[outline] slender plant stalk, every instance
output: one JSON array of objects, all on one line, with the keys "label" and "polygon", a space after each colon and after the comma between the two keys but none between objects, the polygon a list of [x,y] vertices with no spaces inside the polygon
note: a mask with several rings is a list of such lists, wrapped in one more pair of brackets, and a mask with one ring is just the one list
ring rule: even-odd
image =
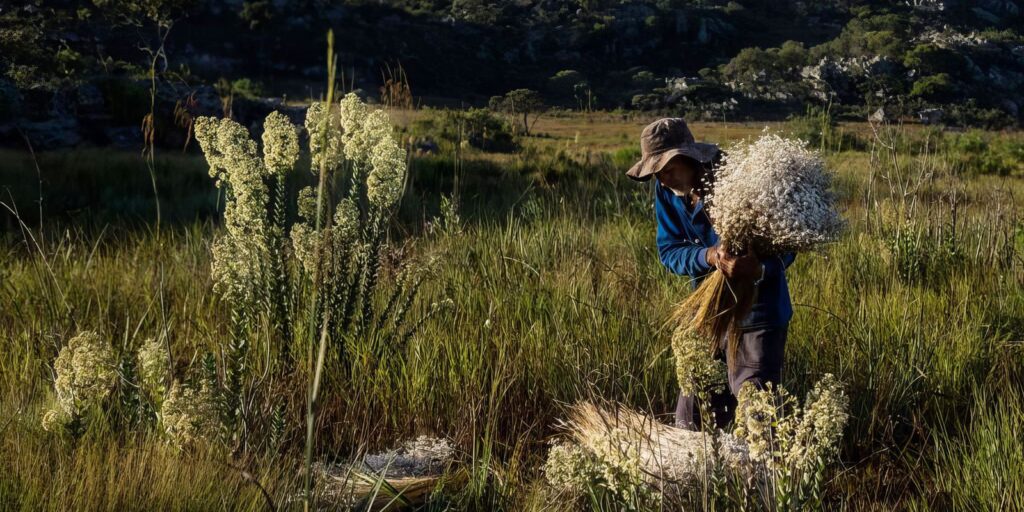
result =
[{"label": "slender plant stalk", "polygon": [[[312,455],[314,439],[315,409],[320,377],[323,366],[327,338],[326,321],[321,331],[316,366],[313,366],[312,345],[307,357],[310,372],[314,377],[310,384],[307,402],[307,421],[305,455],[304,496],[304,510],[308,512],[312,507]],[[327,147],[327,141],[332,105],[333,107],[336,58],[333,51],[334,38],[333,31],[329,30],[327,34],[327,44],[328,81],[326,103],[326,120],[328,128],[322,131],[322,147]],[[327,169],[327,158],[321,158],[320,164],[316,206],[315,233],[319,238],[322,228],[322,217]],[[313,314],[310,319],[309,336],[311,343],[316,339],[317,315]],[[321,279],[322,265],[318,262],[315,266],[314,287],[319,287]],[[313,290],[312,295],[313,304],[312,311],[316,312],[319,290]],[[323,259],[323,244],[319,244],[317,257],[318,261]]]},{"label": "slender plant stalk", "polygon": [[157,34],[160,44],[156,50],[146,49],[150,54],[149,78],[150,82],[150,111],[143,119],[142,128],[144,139],[144,147],[143,152],[151,181],[156,210],[156,232],[160,231],[162,216],[156,177],[155,162],[155,104],[157,91],[156,76],[156,70],[157,62],[162,58],[166,58],[165,49],[165,43],[172,27],[170,22],[165,23],[157,22]]}]

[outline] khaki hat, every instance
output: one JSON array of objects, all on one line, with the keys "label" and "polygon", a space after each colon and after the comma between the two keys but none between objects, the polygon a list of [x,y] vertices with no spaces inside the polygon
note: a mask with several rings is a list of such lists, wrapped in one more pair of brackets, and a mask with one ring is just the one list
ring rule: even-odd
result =
[{"label": "khaki hat", "polygon": [[629,178],[639,181],[645,181],[658,172],[673,158],[681,155],[692,159],[702,164],[712,163],[721,152],[716,144],[696,142],[684,119],[680,118],[662,118],[646,126],[641,135],[641,145],[642,155],[641,160],[629,169],[626,174]]}]

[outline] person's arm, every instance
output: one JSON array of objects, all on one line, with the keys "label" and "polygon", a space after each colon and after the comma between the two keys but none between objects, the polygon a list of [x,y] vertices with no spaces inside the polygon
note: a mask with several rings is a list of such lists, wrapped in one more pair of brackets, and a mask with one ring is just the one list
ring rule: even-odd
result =
[{"label": "person's arm", "polygon": [[674,217],[669,214],[669,210],[672,206],[665,197],[663,191],[657,190],[655,196],[655,209],[657,224],[657,245],[661,262],[667,269],[676,274],[687,275],[696,278],[704,275],[711,271],[713,267],[708,261],[708,248],[701,245],[686,237],[685,233]]}]

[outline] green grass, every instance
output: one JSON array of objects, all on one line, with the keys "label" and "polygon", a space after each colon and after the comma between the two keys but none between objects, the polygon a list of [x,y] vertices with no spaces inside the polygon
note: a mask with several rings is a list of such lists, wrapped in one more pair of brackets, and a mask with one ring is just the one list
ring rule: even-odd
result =
[{"label": "green grass", "polygon": [[[639,132],[639,124],[597,125],[593,151],[565,150],[540,137],[515,156],[469,155],[462,170],[463,231],[441,233],[424,228],[452,186],[450,156],[417,159],[390,250],[437,256],[439,265],[422,290],[417,309],[449,297],[455,308],[431,318],[408,346],[384,359],[366,353],[345,373],[327,373],[317,445],[320,459],[343,460],[423,432],[451,437],[470,476],[468,487],[435,500],[436,508],[488,510],[559,509],[566,505],[547,496],[538,469],[566,404],[596,395],[669,417],[677,394],[664,320],[671,307],[689,291],[687,280],[670,275],[658,263],[649,190],[621,176],[634,144],[613,134]],[[786,351],[785,387],[802,396],[824,372],[834,373],[846,384],[852,407],[841,460],[826,488],[828,508],[873,509],[914,508],[1013,509],[1024,486],[1020,381],[1024,368],[1024,274],[1024,230],[1014,198],[1024,191],[1020,178],[959,171],[949,155],[917,155],[908,149],[895,157],[852,151],[831,155],[850,228],[842,240],[819,254],[801,255],[788,273],[796,311]],[[128,350],[166,329],[179,367],[228,341],[228,311],[211,291],[209,245],[217,226],[181,215],[177,227],[156,232],[133,225],[90,222],[63,230],[64,218],[47,223],[40,251],[17,232],[7,234],[0,258],[0,503],[11,510],[122,509],[265,509],[264,497],[243,470],[268,491],[278,507],[291,506],[300,484],[305,375],[302,371],[271,385],[288,411],[285,442],[279,452],[231,456],[216,447],[178,452],[163,442],[157,431],[119,432],[110,418],[94,417],[79,440],[43,433],[38,419],[53,394],[51,368],[59,346],[81,329],[97,330],[112,339],[116,350]],[[91,151],[41,157],[44,176],[104,193],[107,181],[88,173],[134,157]],[[170,168],[157,178],[170,204],[174,195],[209,198],[208,184],[178,184]],[[133,163],[117,173],[144,202],[149,176]],[[202,176],[201,160],[185,156],[165,161],[186,176]],[[893,162],[920,187],[903,196],[889,188],[898,173]],[[589,132],[587,122],[562,120],[540,132]],[[37,192],[29,186],[24,193],[30,202]],[[259,368],[261,349],[250,355]],[[266,341],[257,327],[257,348]]]}]

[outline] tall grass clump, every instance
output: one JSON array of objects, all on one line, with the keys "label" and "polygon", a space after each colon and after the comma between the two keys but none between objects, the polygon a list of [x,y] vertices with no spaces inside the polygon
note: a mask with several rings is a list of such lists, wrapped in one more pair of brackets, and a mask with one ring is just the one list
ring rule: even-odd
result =
[{"label": "tall grass clump", "polygon": [[1021,390],[1010,383],[1004,397],[993,399],[991,392],[980,390],[969,413],[970,422],[951,428],[938,428],[932,435],[935,450],[934,469],[934,483],[938,492],[944,495],[955,510],[1024,510],[1024,445],[1019,439],[1024,425],[1024,409]]}]

